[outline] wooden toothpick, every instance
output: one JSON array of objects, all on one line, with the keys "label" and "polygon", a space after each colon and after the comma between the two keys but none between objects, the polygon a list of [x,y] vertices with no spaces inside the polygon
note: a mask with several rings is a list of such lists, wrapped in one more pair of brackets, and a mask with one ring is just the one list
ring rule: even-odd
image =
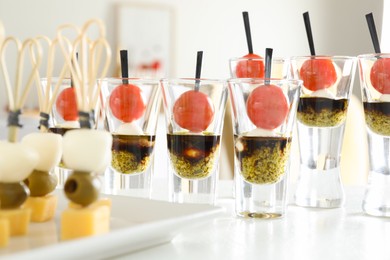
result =
[{"label": "wooden toothpick", "polygon": [[[17,142],[17,133],[20,126],[19,124],[19,116],[25,103],[40,64],[42,59],[42,50],[40,44],[34,39],[28,39],[21,43],[16,37],[7,37],[2,44],[0,50],[1,62],[0,60],[1,69],[3,73],[9,106],[8,127],[9,129],[8,142]],[[5,59],[5,55],[8,45],[13,42],[15,44],[17,53],[17,63],[14,83],[12,85],[10,78]],[[22,88],[22,77],[24,69],[24,60],[27,49],[30,53],[31,69],[26,84]]]}]

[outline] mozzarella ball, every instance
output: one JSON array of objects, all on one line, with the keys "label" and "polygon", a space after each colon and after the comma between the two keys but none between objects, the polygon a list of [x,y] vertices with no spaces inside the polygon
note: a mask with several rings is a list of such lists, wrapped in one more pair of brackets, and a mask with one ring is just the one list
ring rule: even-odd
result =
[{"label": "mozzarella ball", "polygon": [[35,168],[36,170],[48,172],[58,165],[61,159],[62,153],[62,138],[60,135],[52,133],[30,133],[24,137],[21,141],[21,143],[27,145],[33,149],[39,154],[39,158],[37,166]]},{"label": "mozzarella ball", "polygon": [[116,134],[125,135],[142,135],[144,134],[142,130],[136,123],[132,122],[131,123],[127,123],[123,124],[118,127],[117,131],[115,131]]},{"label": "mozzarella ball", "polygon": [[39,158],[39,154],[32,148],[24,144],[20,143],[11,143],[3,141],[0,141],[0,182],[9,183],[18,182],[22,181],[28,177],[38,164]]},{"label": "mozzarella ball", "polygon": [[112,142],[112,137],[110,133],[102,130],[80,129],[69,131],[63,136],[63,159],[65,166],[76,171],[91,172],[97,172],[108,166],[110,162]]}]

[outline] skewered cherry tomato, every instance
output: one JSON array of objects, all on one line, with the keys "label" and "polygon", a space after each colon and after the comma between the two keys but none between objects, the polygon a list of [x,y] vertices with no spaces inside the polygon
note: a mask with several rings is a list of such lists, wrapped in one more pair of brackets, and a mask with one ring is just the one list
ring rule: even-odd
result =
[{"label": "skewered cherry tomato", "polygon": [[71,87],[64,89],[58,96],[56,102],[56,108],[58,112],[63,119],[67,121],[74,121],[78,120],[78,111],[76,97],[75,89],[72,87]]},{"label": "skewered cherry tomato", "polygon": [[248,115],[253,124],[260,128],[271,130],[276,128],[281,125],[284,121],[288,113],[288,104],[286,99],[281,88],[277,86],[273,85],[263,85],[254,89],[249,96],[247,100],[246,106]]},{"label": "skewered cherry tomato", "polygon": [[144,113],[146,106],[141,94],[141,89],[137,86],[130,84],[123,84],[125,85],[120,85],[115,88],[112,92],[109,99],[109,105],[113,115],[120,120],[126,123],[131,122],[140,118]]},{"label": "skewered cherry tomato", "polygon": [[214,115],[214,109],[209,97],[205,94],[201,92],[193,90],[191,90],[182,94],[176,101],[173,108],[173,113],[175,122],[181,127],[189,130],[193,132],[200,132],[205,130],[209,126],[213,119]]},{"label": "skewered cherry tomato", "polygon": [[304,87],[312,91],[329,88],[336,82],[337,78],[337,74],[334,66],[331,60],[325,59],[309,59],[304,62],[300,70],[300,76],[303,82]]},{"label": "skewered cherry tomato", "polygon": [[378,91],[383,94],[390,94],[390,58],[381,58],[376,61],[371,69],[370,76],[371,83],[374,88]]},{"label": "skewered cherry tomato", "polygon": [[239,78],[264,78],[264,64],[262,60],[250,60],[251,59],[255,59],[262,58],[258,55],[254,54],[248,54],[243,57],[243,58],[247,58],[248,60],[239,61],[236,67],[236,77]]}]

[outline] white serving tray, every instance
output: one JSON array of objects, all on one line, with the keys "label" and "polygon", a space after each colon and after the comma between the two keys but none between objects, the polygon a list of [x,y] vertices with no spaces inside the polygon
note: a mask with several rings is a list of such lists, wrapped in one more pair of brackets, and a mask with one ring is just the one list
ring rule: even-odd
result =
[{"label": "white serving tray", "polygon": [[223,208],[208,205],[190,204],[180,204],[122,196],[104,195],[112,200],[111,229],[109,233],[102,235],[68,241],[59,241],[59,227],[60,213],[66,206],[67,202],[61,191],[57,191],[59,202],[55,218],[51,221],[44,223],[30,223],[29,232],[27,236],[12,237],[9,244],[6,248],[0,249],[0,258],[13,259],[99,259],[117,256],[125,254],[164,243],[170,242],[174,236],[182,230],[188,227],[192,227],[205,221],[210,220],[215,216],[223,212]]}]

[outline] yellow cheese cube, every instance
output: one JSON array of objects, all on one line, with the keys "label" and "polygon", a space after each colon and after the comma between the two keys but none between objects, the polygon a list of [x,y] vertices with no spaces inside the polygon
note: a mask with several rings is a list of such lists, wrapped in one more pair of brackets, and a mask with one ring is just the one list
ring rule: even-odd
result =
[{"label": "yellow cheese cube", "polygon": [[[103,205],[107,206],[111,209],[112,202],[111,201],[109,198],[101,198],[89,206],[90,207],[94,207],[100,205],[102,206]],[[83,206],[79,204],[77,204],[71,201],[69,201],[68,206],[70,208],[76,209],[80,209],[84,207]]]},{"label": "yellow cheese cube", "polygon": [[0,210],[0,219],[3,218],[7,219],[9,223],[10,233],[11,236],[24,235],[26,235],[28,231],[29,222],[30,222],[31,209],[23,208],[20,208],[16,209],[4,209]]},{"label": "yellow cheese cube", "polygon": [[5,247],[9,244],[10,230],[9,223],[8,219],[2,218],[0,218],[0,248]]},{"label": "yellow cheese cube", "polygon": [[95,235],[106,233],[109,231],[110,221],[110,210],[109,206],[105,205],[101,205],[97,202],[85,208],[69,208],[63,211],[61,215],[61,240],[66,240]]},{"label": "yellow cheese cube", "polygon": [[34,222],[44,222],[50,220],[54,217],[57,205],[57,196],[50,194],[45,196],[39,197],[29,197],[26,201],[23,206],[25,208],[30,208],[32,212],[31,213],[31,221]]}]

